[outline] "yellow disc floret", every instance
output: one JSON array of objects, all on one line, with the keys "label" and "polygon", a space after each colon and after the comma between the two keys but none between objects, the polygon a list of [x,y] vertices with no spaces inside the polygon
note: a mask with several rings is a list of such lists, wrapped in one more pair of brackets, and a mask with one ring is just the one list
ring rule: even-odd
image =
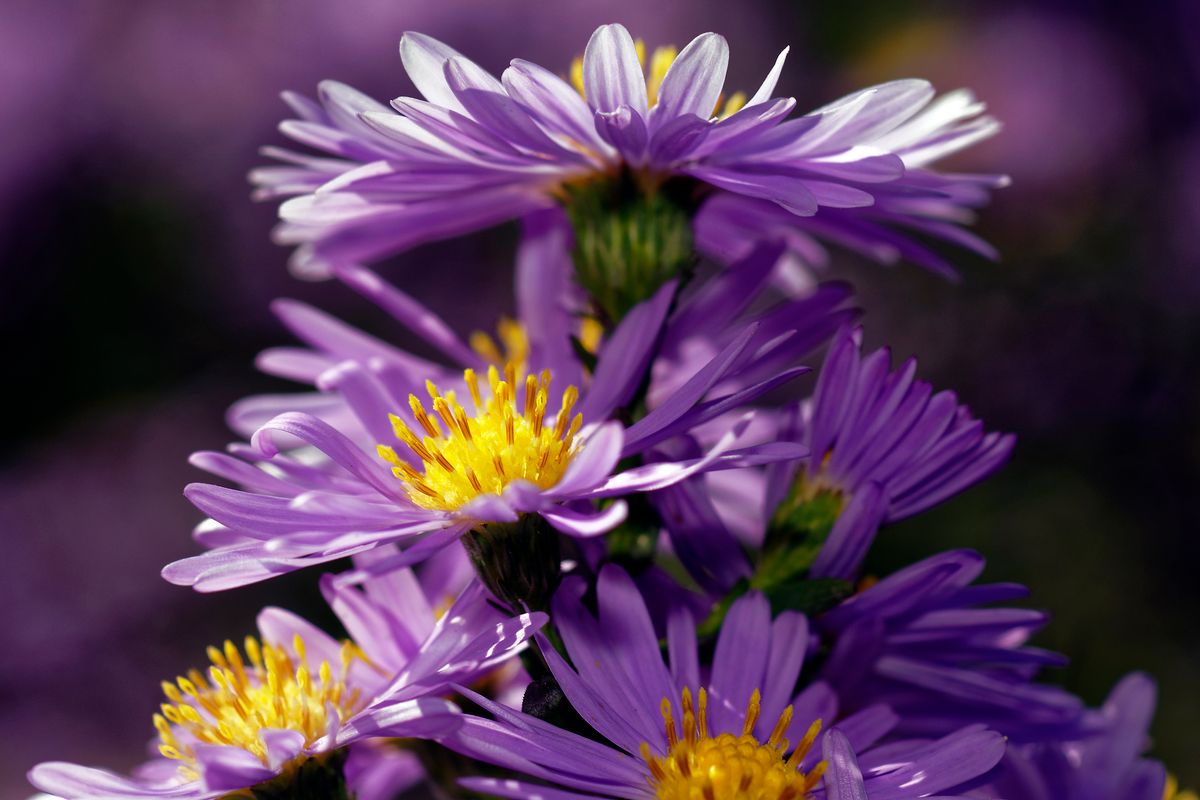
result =
[{"label": "yellow disc floret", "polygon": [[1169,774],[1164,788],[1164,800],[1198,800],[1199,797],[1195,791],[1180,791],[1176,777],[1172,774]]},{"label": "yellow disc floret", "polygon": [[524,480],[544,490],[558,483],[575,452],[576,436],[583,422],[581,414],[570,416],[579,397],[579,390],[571,385],[564,391],[560,408],[555,416],[547,417],[551,376],[548,370],[518,380],[519,366],[510,360],[502,374],[494,366],[488,369],[489,398],[483,399],[475,370],[467,369],[463,375],[475,413],[469,415],[452,390],[443,394],[435,384],[427,382],[433,413],[429,413],[415,394],[409,398],[412,415],[423,435],[418,435],[398,416],[390,415],[395,434],[423,464],[420,471],[389,446],[378,445],[379,455],[393,465],[393,473],[404,482],[411,501],[430,510],[454,511],[481,494],[499,494],[513,481]]},{"label": "yellow disc floret", "polygon": [[501,367],[509,363],[517,364],[518,373],[523,372],[527,363],[530,348],[528,333],[524,325],[509,317],[502,317],[497,324],[496,337],[482,331],[474,331],[469,340],[471,348],[488,363]]},{"label": "yellow disc floret", "polygon": [[762,743],[752,734],[760,713],[760,694],[756,689],[749,703],[741,735],[725,732],[712,737],[708,729],[706,691],[700,688],[697,707],[693,707],[691,692],[685,688],[682,692],[682,739],[678,734],[670,701],[664,698],[661,709],[669,748],[665,756],[656,756],[645,742],[640,749],[651,773],[651,783],[657,798],[666,800],[803,800],[824,774],[826,763],[820,762],[806,774],[798,768],[821,729],[821,721],[814,722],[798,745],[787,756],[789,744],[784,735],[792,719],[792,706],[784,709],[767,740]]},{"label": "yellow disc floret", "polygon": [[247,637],[244,643],[245,657],[231,641],[226,641],[223,648],[208,647],[211,664],[206,673],[192,669],[187,676],[161,684],[168,701],[154,717],[161,755],[181,762],[180,771],[189,780],[199,776],[192,744],[199,743],[236,746],[248,751],[267,763],[267,750],[260,736],[264,729],[285,729],[302,733],[308,746],[325,735],[333,713],[343,720],[362,708],[361,691],[349,689],[344,682],[352,660],[365,659],[356,645],[348,641],[343,644],[337,669],[323,660],[314,675],[306,665],[304,641],[297,635],[293,642],[294,655],[283,648]]}]

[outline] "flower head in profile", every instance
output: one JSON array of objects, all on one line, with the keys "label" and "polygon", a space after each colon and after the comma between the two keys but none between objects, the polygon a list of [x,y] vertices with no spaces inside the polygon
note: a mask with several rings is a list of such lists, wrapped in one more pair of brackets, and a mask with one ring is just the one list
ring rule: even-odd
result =
[{"label": "flower head in profile", "polygon": [[[533,314],[510,326],[504,364],[489,363],[503,349],[490,340],[475,353],[441,322],[364,268],[342,268],[339,274],[401,320],[430,332],[448,356],[466,368],[456,372],[394,348],[306,307],[289,304],[280,307],[290,326],[318,352],[274,351],[264,360],[279,372],[309,379],[326,391],[320,396],[273,397],[234,412],[239,419],[292,407],[261,422],[248,446],[237,446],[233,454],[201,453],[194,461],[245,489],[195,484],[185,494],[213,519],[197,532],[211,552],[168,565],[163,574],[171,581],[207,590],[231,587],[393,543],[412,545],[391,564],[415,563],[482,526],[518,525],[532,516],[568,536],[591,537],[608,532],[626,517],[625,494],[657,490],[706,471],[753,466],[804,454],[800,444],[767,442],[742,446],[751,418],[742,407],[758,395],[805,370],[792,365],[767,379],[726,395],[712,396],[723,382],[778,361],[781,341],[761,342],[756,324],[746,325],[682,385],[665,394],[655,409],[631,423],[624,409],[638,394],[676,295],[671,281],[597,342],[594,366],[581,363],[567,329],[548,333],[549,319]],[[741,409],[701,452],[672,458],[661,446],[665,440]],[[579,322],[563,314],[564,326]]]},{"label": "flower head in profile", "polygon": [[917,362],[912,358],[893,371],[889,350],[881,349],[864,356],[861,351],[862,329],[845,329],[836,336],[820,372],[812,401],[797,407],[784,436],[807,444],[812,456],[804,463],[770,468],[766,488],[766,508],[774,511],[770,525],[786,537],[789,528],[816,528],[826,538],[810,569],[814,577],[850,578],[855,575],[879,525],[909,517],[957,494],[997,470],[1010,454],[1016,437],[988,431],[950,391],[935,392],[929,383],[915,379]]},{"label": "flower head in profile", "polygon": [[594,740],[478,697],[495,719],[464,716],[464,724],[444,743],[469,755],[530,776],[532,780],[470,779],[463,782],[470,789],[504,797],[612,797],[672,800],[705,796],[714,800],[886,796],[900,799],[922,797],[949,790],[988,771],[1003,754],[1004,739],[977,726],[936,741],[893,742],[876,753],[871,746],[894,726],[897,718],[885,706],[875,706],[838,719],[838,699],[825,682],[796,689],[809,644],[806,617],[786,611],[773,618],[765,597],[752,592],[734,603],[717,639],[710,669],[701,667],[694,619],[684,607],[675,607],[668,615],[666,635],[669,664],[663,662],[658,635],[639,592],[627,574],[610,564],[600,572],[596,589],[597,616],[585,607],[583,581],[568,579],[555,599],[553,615],[573,667],[544,640],[542,654],[571,705],[603,741]]},{"label": "flower head in profile", "polygon": [[1102,706],[1092,713],[1094,730],[1085,736],[1065,737],[1056,740],[1010,747],[993,778],[977,795],[982,798],[1021,797],[1030,800],[1193,800],[1195,792],[1180,791],[1176,780],[1168,774],[1163,764],[1143,756],[1149,744],[1149,727],[1154,714],[1157,696],[1155,683],[1145,674],[1135,673],[1125,677],[1115,686]]},{"label": "flower head in profile", "polygon": [[774,96],[788,50],[782,52],[754,94],[724,93],[730,49],[722,35],[703,33],[680,51],[665,46],[650,53],[619,24],[598,27],[566,79],[531,62],[515,59],[498,79],[452,48],[421,33],[405,33],[399,47],[405,70],[424,99],[400,96],[387,107],[340,83],[322,82],[319,103],[289,93],[285,98],[298,118],[282,123],[283,134],[320,155],[275,148],[264,151],[283,165],[260,168],[251,175],[261,198],[293,197],[282,205],[278,241],[301,245],[294,263],[302,270],[327,274],[330,264],[376,259],[423,242],[470,232],[559,204],[574,216],[578,256],[606,243],[612,217],[635,216],[643,222],[638,234],[665,263],[698,247],[726,262],[746,254],[756,240],[784,238],[810,262],[823,260],[818,240],[833,240],[885,261],[908,258],[945,273],[953,270],[911,234],[948,241],[990,255],[990,247],[957,226],[1003,177],[938,173],[930,165],[996,132],[998,125],[966,90],[936,98],[928,82],[901,80],[859,91],[802,116],[792,117],[794,99]]},{"label": "flower head in profile", "polygon": [[915,736],[940,736],[970,721],[983,723],[1018,743],[1083,736],[1092,729],[1078,698],[1056,686],[1033,683],[1040,668],[1063,665],[1065,658],[1027,644],[1035,632],[1045,625],[1049,616],[1038,610],[992,606],[1022,598],[1029,593],[1023,586],[1007,583],[972,585],[984,569],[984,560],[978,553],[959,549],[928,558],[879,580],[815,619],[814,625],[831,650],[820,674],[853,708],[883,702],[900,714],[899,733]]},{"label": "flower head in profile", "polygon": [[506,619],[492,607],[480,583],[471,583],[439,618],[416,578],[406,570],[370,579],[362,590],[341,586],[328,575],[322,589],[352,638],[339,642],[301,618],[275,607],[264,610],[258,617],[259,637],[247,636],[240,648],[231,641],[208,649],[209,666],[162,684],[163,704],[153,719],[159,755],[129,778],[98,769],[57,762],[40,764],[29,773],[31,782],[45,792],[71,800],[138,797],[207,798],[234,796],[262,783],[280,789],[303,787],[314,796],[336,796],[345,750],[369,739],[381,737],[437,738],[460,725],[459,708],[442,697],[451,683],[472,683],[521,650],[547,618],[538,612]]},{"label": "flower head in profile", "polygon": [[[809,452],[808,458],[768,465],[765,470],[706,475],[671,487],[654,496],[676,552],[693,577],[711,592],[722,594],[753,574],[763,590],[800,578],[853,580],[880,526],[918,513],[973,485],[1000,467],[1014,446],[1014,436],[987,431],[951,391],[934,392],[930,384],[915,378],[916,362],[912,359],[893,370],[888,349],[861,354],[861,329],[843,327],[833,338],[812,398],[764,416],[775,439],[803,444]],[[825,302],[820,292],[810,301]],[[757,554],[747,559],[746,548]],[[822,288],[826,296],[834,286]]]}]

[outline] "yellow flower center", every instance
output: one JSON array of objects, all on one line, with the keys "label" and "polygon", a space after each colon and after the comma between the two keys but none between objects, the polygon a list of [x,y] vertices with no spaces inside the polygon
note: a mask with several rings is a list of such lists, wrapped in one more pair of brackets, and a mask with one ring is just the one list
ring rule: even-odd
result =
[{"label": "yellow flower center", "polygon": [[[659,91],[668,70],[678,55],[678,49],[674,46],[660,46],[653,51],[650,58],[649,68],[646,72],[646,82],[648,105],[652,108],[657,104]],[[748,99],[746,93],[738,91],[725,100],[723,94],[719,99],[711,115],[724,119],[742,108]],[[571,63],[570,81],[579,94],[586,99],[583,75],[583,57],[576,57]],[[646,70],[646,47],[643,40],[637,39],[634,44],[640,64]]]},{"label": "yellow flower center", "polygon": [[572,385],[564,391],[557,416],[546,418],[551,378],[549,371],[525,377],[522,391],[517,390],[519,366],[510,360],[502,374],[493,366],[487,371],[490,396],[484,401],[474,369],[463,372],[475,413],[469,415],[451,390],[443,394],[433,382],[427,382],[433,413],[429,413],[415,394],[409,397],[411,411],[424,436],[419,436],[396,414],[390,417],[396,435],[423,464],[420,472],[388,445],[378,445],[378,454],[392,465],[394,475],[405,483],[409,497],[419,506],[433,510],[456,510],[482,494],[500,494],[512,481],[525,480],[544,490],[558,483],[575,452],[576,436],[583,422],[581,414],[570,417],[580,392]]},{"label": "yellow flower center", "polygon": [[689,690],[682,690],[683,738],[678,736],[670,701],[664,698],[661,707],[669,748],[665,756],[655,756],[644,742],[640,750],[652,774],[651,784],[659,800],[802,800],[821,778],[826,768],[824,761],[805,774],[798,767],[821,729],[821,720],[815,721],[795,749],[785,758],[789,744],[784,735],[792,719],[793,707],[784,709],[766,742],[759,742],[752,732],[760,714],[760,694],[756,689],[749,703],[741,735],[726,733],[711,736],[708,730],[706,691],[699,689],[698,708],[694,708]]},{"label": "yellow flower center", "polygon": [[1164,792],[1163,800],[1200,800],[1200,796],[1194,791],[1180,791],[1176,777],[1172,774],[1168,774]]},{"label": "yellow flower center", "polygon": [[223,649],[208,647],[211,664],[206,675],[194,668],[186,676],[161,685],[167,700],[152,720],[159,735],[161,755],[180,762],[180,773],[189,780],[199,777],[193,746],[195,742],[241,747],[267,763],[267,752],[260,733],[265,729],[286,729],[302,733],[308,746],[325,735],[332,713],[344,720],[362,708],[361,691],[348,689],[344,681],[353,659],[367,660],[355,644],[349,641],[343,643],[338,675],[327,661],[323,661],[313,676],[306,665],[304,641],[297,635],[293,642],[295,657],[283,648],[246,637],[244,644],[245,658],[231,641],[225,641]]}]

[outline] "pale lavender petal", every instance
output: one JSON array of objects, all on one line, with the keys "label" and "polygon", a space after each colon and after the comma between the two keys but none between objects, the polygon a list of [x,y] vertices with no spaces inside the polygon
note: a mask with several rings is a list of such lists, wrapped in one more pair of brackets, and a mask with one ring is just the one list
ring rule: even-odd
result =
[{"label": "pale lavender petal", "polygon": [[399,50],[403,65],[409,77],[420,93],[430,102],[458,111],[464,110],[446,81],[444,74],[444,64],[451,58],[462,56],[456,50],[427,35],[415,32],[407,31],[401,37]]},{"label": "pale lavender petal", "polygon": [[[928,796],[960,785],[985,773],[998,763],[1004,754],[1006,742],[1003,736],[991,731],[975,729],[960,731],[932,744],[909,764],[882,775],[871,777],[869,781],[871,800],[902,800],[915,796]],[[840,734],[832,730],[827,739]]]},{"label": "pale lavender petal", "polygon": [[68,798],[92,798],[107,800],[117,800],[121,798],[149,797],[192,798],[196,800],[217,796],[220,791],[206,791],[196,782],[188,782],[181,785],[169,786],[144,785],[106,770],[85,767],[63,762],[47,762],[36,765],[29,773],[27,778],[35,787],[53,796]]},{"label": "pale lavender petal", "polygon": [[367,737],[407,737],[430,738],[450,734],[461,725],[461,711],[451,702],[437,697],[423,697],[418,699],[389,702],[373,705],[345,722],[337,733],[336,746],[341,747]]},{"label": "pale lavender petal", "polygon": [[575,537],[588,538],[602,535],[611,531],[624,522],[628,513],[628,506],[624,500],[620,500],[602,509],[589,511],[575,510],[565,507],[548,508],[540,512],[542,517],[560,532]]},{"label": "pale lavender petal", "polygon": [[278,451],[277,445],[272,441],[271,434],[276,431],[290,435],[316,447],[353,475],[372,487],[384,496],[409,504],[399,482],[384,467],[380,460],[370,458],[349,439],[326,422],[309,414],[295,413],[286,413],[265,424],[252,438],[252,444],[267,456],[275,455]]},{"label": "pale lavender petal", "polygon": [[[374,602],[364,593],[345,585],[339,585],[332,574],[321,578],[321,592],[353,641],[358,644],[374,663],[393,672],[402,668],[420,645],[420,641],[406,623],[415,622],[413,616],[404,614],[402,608],[392,610]],[[422,594],[410,571],[396,570],[390,574],[379,577],[377,581],[387,580],[405,574],[415,587],[415,594]],[[432,621],[432,612],[427,603],[424,612],[429,615],[422,621]]]},{"label": "pale lavender petal", "polygon": [[752,108],[770,99],[773,94],[787,57],[790,51],[790,47],[785,47],[780,53],[768,74],[760,86],[747,102],[745,108]]},{"label": "pale lavender petal", "polygon": [[626,106],[640,117],[645,118],[648,108],[646,84],[633,39],[627,30],[620,24],[607,24],[600,27],[594,32],[585,49],[583,60],[583,78],[587,101],[593,108],[603,112],[615,111],[622,106]]},{"label": "pale lavender petal", "polygon": [[239,747],[207,744],[194,744],[193,748],[203,782],[209,789],[228,792],[246,788],[275,777],[277,773],[273,770],[264,766],[257,756]]},{"label": "pale lavender petal", "polygon": [[569,498],[590,490],[608,479],[620,459],[625,434],[619,422],[612,421],[601,425],[593,431],[573,458],[558,483],[547,491],[547,495],[559,498]]},{"label": "pale lavender petal", "polygon": [[694,115],[706,119],[713,114],[724,85],[729,56],[729,47],[724,37],[714,33],[706,33],[697,37],[682,50],[667,70],[658,92],[658,102],[654,110],[652,118],[661,122],[683,115]]},{"label": "pale lavender petal", "polygon": [[516,58],[502,76],[502,81],[509,95],[526,109],[546,129],[588,146],[600,152],[608,150],[605,143],[598,137],[595,128],[593,111],[574,88],[560,77],[541,66]]},{"label": "pale lavender petal", "polygon": [[643,117],[635,112],[627,105],[623,104],[614,110],[606,112],[598,111],[595,116],[597,129],[602,138],[620,152],[626,162],[636,167],[642,166],[649,140],[649,132]]},{"label": "pale lavender petal", "polygon": [[868,796],[855,754],[845,735],[832,729],[824,738],[823,755],[828,766],[823,781],[827,800],[868,800]]}]

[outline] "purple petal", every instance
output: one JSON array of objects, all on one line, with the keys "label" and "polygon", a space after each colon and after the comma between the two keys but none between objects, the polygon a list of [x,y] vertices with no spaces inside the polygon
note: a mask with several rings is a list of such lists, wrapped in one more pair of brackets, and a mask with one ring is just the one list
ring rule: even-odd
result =
[{"label": "purple petal", "polygon": [[658,102],[653,113],[654,120],[668,121],[682,115],[693,115],[706,119],[713,114],[724,85],[729,56],[729,47],[724,37],[714,33],[706,33],[697,37],[682,50],[667,70],[658,92]]},{"label": "purple petal", "polygon": [[403,325],[434,346],[447,356],[460,364],[467,366],[477,363],[478,357],[453,331],[443,320],[418,301],[382,279],[374,271],[359,265],[347,264],[335,267],[335,275],[346,284],[390,314]]},{"label": "purple petal", "polygon": [[344,723],[338,732],[336,744],[341,747],[366,737],[407,737],[430,738],[451,733],[461,725],[461,711],[451,702],[437,697],[423,697],[418,699],[390,702],[373,705]]},{"label": "purple petal", "polygon": [[846,506],[841,512],[810,571],[813,577],[850,579],[855,576],[883,519],[886,508],[886,498],[878,484],[870,483],[856,491]]},{"label": "purple petal", "polygon": [[444,66],[449,59],[462,56],[456,50],[424,34],[413,32],[405,32],[402,36],[399,49],[403,65],[409,77],[420,93],[430,102],[458,111],[464,110],[445,79]]},{"label": "purple petal", "polygon": [[602,112],[612,112],[624,105],[635,114],[644,119],[647,113],[648,105],[645,79],[632,37],[621,24],[608,24],[600,27],[593,33],[585,49],[583,60],[583,78],[587,102],[595,109]]},{"label": "purple petal", "polygon": [[339,465],[386,497],[401,501],[401,505],[410,505],[400,487],[400,483],[389,474],[380,461],[370,458],[349,439],[326,422],[309,414],[297,413],[286,413],[277,417],[263,426],[252,438],[252,444],[268,457],[278,453],[279,449],[271,438],[271,433],[276,431],[293,436],[319,449]]},{"label": "purple petal", "polygon": [[554,73],[528,61],[515,59],[502,76],[502,81],[509,95],[535,117],[542,126],[555,133],[584,144],[602,153],[608,149],[596,133],[593,111],[573,87]]},{"label": "purple petal", "polygon": [[541,510],[540,515],[561,533],[580,538],[589,538],[602,535],[611,531],[622,523],[627,518],[628,510],[626,501],[620,500],[603,509],[590,511],[578,511],[563,507]]},{"label": "purple petal", "polygon": [[246,788],[275,777],[276,771],[264,766],[257,756],[239,747],[207,744],[193,744],[195,755],[204,784],[209,789],[223,791],[233,791]]},{"label": "purple petal", "polygon": [[[710,712],[715,732],[739,732],[752,692],[763,687],[764,673],[768,659],[771,625],[770,606],[765,596],[758,592],[752,592],[738,599],[729,610],[720,630],[713,659],[712,674],[709,682]],[[770,727],[776,720],[763,717],[759,724]],[[775,712],[782,710],[782,703]]]},{"label": "purple petal", "polygon": [[785,47],[778,56],[767,76],[751,98],[747,102],[745,108],[751,108],[768,100],[772,97],[789,51],[791,47]]},{"label": "purple petal", "polygon": [[37,765],[29,772],[28,779],[35,787],[53,796],[67,798],[111,798],[162,797],[191,798],[195,800],[218,796],[219,791],[206,791],[197,781],[165,786],[145,784],[118,775],[109,771],[62,762],[46,762]]},{"label": "purple petal", "polygon": [[831,730],[824,736],[823,755],[828,766],[823,781],[827,800],[868,800],[868,796],[855,754],[846,736],[837,730]]},{"label": "purple petal", "polygon": [[609,478],[620,459],[624,440],[624,432],[619,422],[613,421],[601,425],[590,434],[578,453],[573,456],[562,477],[546,494],[553,497],[566,499],[591,490]]},{"label": "purple petal", "polygon": [[643,378],[657,345],[662,327],[674,298],[677,282],[669,281],[660,288],[651,299],[640,304],[630,311],[613,332],[601,349],[590,387],[580,409],[585,422],[596,423],[609,418],[615,410],[629,402]]},{"label": "purple petal", "polygon": [[571,343],[578,311],[583,306],[579,288],[572,279],[573,269],[570,259],[571,233],[569,222],[561,210],[553,209],[528,215],[524,219],[516,266],[516,293],[518,316],[525,324],[530,346],[529,362],[543,369],[549,369],[557,386],[583,386],[583,372]]}]

